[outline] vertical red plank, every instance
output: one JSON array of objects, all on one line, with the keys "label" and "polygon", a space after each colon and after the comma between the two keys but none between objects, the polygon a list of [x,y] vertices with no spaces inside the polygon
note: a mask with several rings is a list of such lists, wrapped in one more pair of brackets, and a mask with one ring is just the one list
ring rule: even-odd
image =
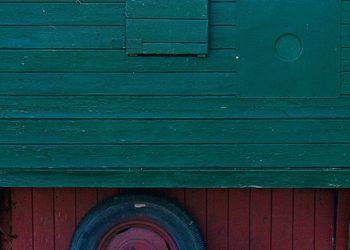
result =
[{"label": "vertical red plank", "polygon": [[185,189],[181,188],[174,188],[172,189],[166,189],[165,192],[167,197],[174,200],[180,204],[180,205],[184,206],[185,204]]},{"label": "vertical red plank", "polygon": [[100,188],[97,190],[97,194],[98,202],[100,202],[106,199],[118,194],[119,193],[119,189],[115,188]]},{"label": "vertical red plank", "polygon": [[272,189],[272,224],[271,247],[272,250],[291,250],[293,247],[293,232],[292,228],[293,222],[293,189]]},{"label": "vertical red plank", "polygon": [[10,188],[0,188],[0,232],[1,230],[0,237],[0,249],[5,250],[10,249],[11,247],[11,243],[12,239],[11,234],[11,209],[10,192],[11,192]]},{"label": "vertical red plank", "polygon": [[347,250],[348,238],[348,227],[350,211],[350,190],[348,189],[339,189],[338,192],[337,216],[337,220],[336,225],[337,225],[336,232],[336,249],[339,250]]},{"label": "vertical red plank", "polygon": [[315,190],[305,189],[294,189],[294,210],[293,233],[293,239],[294,249],[299,250],[297,249],[309,250],[314,249],[314,232],[315,200]]},{"label": "vertical red plank", "polygon": [[12,208],[12,234],[18,237],[12,241],[12,250],[33,250],[33,230],[32,232],[33,219],[32,214],[33,216],[32,189],[30,188],[14,188],[11,190]]},{"label": "vertical red plank", "polygon": [[328,250],[334,248],[334,238],[333,234],[334,226],[334,206],[335,198],[334,194],[335,194],[334,190],[316,190],[315,219],[315,250]]},{"label": "vertical red plank", "polygon": [[249,227],[250,227],[249,223],[250,219],[249,220],[250,198],[250,189],[229,189],[229,217],[228,221],[229,225],[228,239],[229,249],[233,249],[242,250],[249,249]]},{"label": "vertical red plank", "polygon": [[33,245],[35,250],[54,250],[54,204],[53,189],[49,188],[46,189],[42,188],[34,188],[33,191]]},{"label": "vertical red plank", "polygon": [[76,221],[76,225],[78,225],[78,224],[88,211],[97,204],[97,189],[89,188],[77,188],[76,191],[76,213],[75,217]]},{"label": "vertical red plank", "polygon": [[207,238],[208,250],[224,250],[228,249],[228,241],[227,237],[228,233],[228,189],[208,189],[207,194]]},{"label": "vertical red plank", "polygon": [[254,250],[271,249],[271,189],[252,189],[251,192],[250,223],[250,249]]},{"label": "vertical red plank", "polygon": [[207,196],[206,189],[185,189],[185,204],[186,210],[194,219],[198,225],[201,231],[204,238],[206,238],[207,218],[206,219],[207,211]]},{"label": "vertical red plank", "polygon": [[55,228],[55,249],[58,250],[64,249],[68,249],[71,238],[75,228],[75,188],[55,188],[54,191],[54,218],[55,224],[54,222]]}]

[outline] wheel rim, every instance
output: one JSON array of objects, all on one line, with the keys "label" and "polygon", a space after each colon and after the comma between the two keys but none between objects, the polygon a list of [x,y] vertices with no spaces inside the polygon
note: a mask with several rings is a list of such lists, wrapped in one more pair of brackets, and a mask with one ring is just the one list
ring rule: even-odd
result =
[{"label": "wheel rim", "polygon": [[173,240],[167,232],[163,228],[152,222],[143,220],[135,220],[122,223],[114,227],[105,234],[102,238],[98,246],[97,250],[178,250]]}]

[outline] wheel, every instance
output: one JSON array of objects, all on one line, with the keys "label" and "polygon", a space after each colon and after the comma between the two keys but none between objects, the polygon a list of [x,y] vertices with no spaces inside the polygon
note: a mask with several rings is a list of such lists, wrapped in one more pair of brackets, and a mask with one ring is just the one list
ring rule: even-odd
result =
[{"label": "wheel", "polygon": [[76,230],[71,241],[70,250],[173,250],[203,250],[205,249],[203,240],[197,227],[193,220],[181,209],[177,205],[162,198],[151,195],[124,195],[118,196],[108,199],[95,207],[83,218]]}]

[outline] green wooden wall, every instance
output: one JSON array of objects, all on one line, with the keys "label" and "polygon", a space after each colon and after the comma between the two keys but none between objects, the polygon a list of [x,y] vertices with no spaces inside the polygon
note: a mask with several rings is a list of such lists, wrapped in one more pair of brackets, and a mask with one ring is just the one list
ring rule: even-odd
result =
[{"label": "green wooden wall", "polygon": [[125,49],[125,2],[108,0],[75,1],[69,0],[35,0],[0,0],[0,186],[66,186],[177,187],[350,187],[350,53],[350,1],[342,1],[341,50],[341,93],[338,98],[240,98],[237,94],[239,87],[237,76],[237,2],[228,0],[224,1],[214,0],[209,1],[209,51],[207,57],[185,56],[127,56]]}]

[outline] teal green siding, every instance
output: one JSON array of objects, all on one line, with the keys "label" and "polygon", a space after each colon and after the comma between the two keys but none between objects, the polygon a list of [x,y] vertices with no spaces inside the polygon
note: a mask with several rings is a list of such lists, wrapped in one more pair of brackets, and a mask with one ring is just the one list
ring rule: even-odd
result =
[{"label": "teal green siding", "polygon": [[126,52],[126,22],[124,1],[92,0],[79,2],[71,0],[57,0],[53,2],[38,0],[0,1],[0,186],[43,186],[202,187],[350,187],[350,1],[341,1],[341,54],[339,74],[341,85],[335,98],[279,98],[243,98],[239,96],[240,87],[238,53],[238,10],[236,1],[209,0],[208,57],[198,57],[194,55],[168,56],[145,56],[129,57]]}]

